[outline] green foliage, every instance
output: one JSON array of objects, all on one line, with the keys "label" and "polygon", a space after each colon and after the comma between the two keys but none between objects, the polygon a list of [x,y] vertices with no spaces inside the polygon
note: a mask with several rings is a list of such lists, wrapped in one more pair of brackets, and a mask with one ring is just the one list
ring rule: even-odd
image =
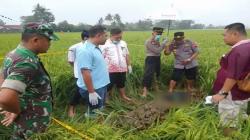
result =
[{"label": "green foliage", "polygon": [[1,18],[0,20],[0,26],[3,25],[5,25],[5,23]]},{"label": "green foliage", "polygon": [[23,24],[30,22],[35,22],[50,23],[55,21],[55,18],[53,14],[48,10],[50,9],[47,9],[39,4],[37,4],[32,11],[33,13],[33,15],[29,16],[25,16],[21,17],[22,21],[22,25]]},{"label": "green foliage", "polygon": [[[126,103],[120,99],[118,92],[115,90],[110,102],[104,111],[100,116],[98,120],[91,120],[84,117],[85,108],[82,104],[77,107],[77,116],[71,119],[67,117],[67,105],[70,97],[75,90],[72,67],[67,62],[67,50],[71,45],[80,41],[80,33],[57,33],[61,41],[53,42],[47,56],[41,56],[42,60],[51,76],[53,85],[53,91],[55,102],[55,106],[53,116],[66,123],[82,133],[92,138],[102,140],[111,140],[115,139],[122,140],[148,140],[154,139],[158,140],[162,139],[175,140],[223,140],[238,138],[239,139],[250,139],[250,121],[249,119],[243,124],[240,127],[234,138],[226,138],[222,135],[222,131],[219,127],[218,119],[218,114],[214,107],[206,107],[201,104],[196,104],[181,108],[172,109],[165,117],[165,121],[159,121],[152,124],[147,130],[138,130],[135,128],[126,126],[126,124],[120,125],[118,123],[119,118],[125,113],[130,111],[150,100],[141,99],[139,95],[141,92],[141,84],[144,68],[144,41],[151,36],[151,32],[125,32],[123,38],[128,44],[131,60],[132,58],[133,73],[127,76],[127,84],[126,89],[128,96],[135,100],[135,104]],[[209,94],[217,69],[220,67],[218,62],[221,56],[228,51],[228,47],[225,47],[221,34],[223,30],[185,30],[185,36],[197,42],[200,52],[198,59],[199,63],[199,77],[197,83],[197,87],[205,94]],[[59,125],[53,122],[45,133],[36,135],[31,139],[52,140],[79,140],[82,138],[76,134],[72,133]],[[8,52],[17,46],[20,39],[20,34],[0,34],[0,57],[2,57]],[[168,91],[166,86],[169,81],[173,66],[173,56],[162,56],[161,60],[162,64],[162,69],[160,81],[161,85],[160,87],[163,92]],[[11,130],[0,125],[0,139],[9,139]],[[59,54],[51,54],[55,52],[63,52]],[[154,90],[151,95],[154,97]],[[171,36],[174,31],[170,31]]]}]

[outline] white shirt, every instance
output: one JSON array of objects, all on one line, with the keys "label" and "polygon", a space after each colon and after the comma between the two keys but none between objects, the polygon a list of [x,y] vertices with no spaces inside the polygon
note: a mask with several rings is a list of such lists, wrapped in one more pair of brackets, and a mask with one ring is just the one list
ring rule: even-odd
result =
[{"label": "white shirt", "polygon": [[78,73],[77,69],[78,71],[77,67],[76,54],[76,52],[77,48],[82,47],[84,43],[85,42],[79,42],[79,43],[72,45],[68,50],[68,62],[70,62],[74,63],[74,77],[77,78],[78,78]]},{"label": "white shirt", "polygon": [[128,54],[129,56],[129,52],[127,47],[127,43],[125,41],[121,40],[118,44],[114,44],[109,38],[105,43],[105,45],[101,45],[99,46],[102,51],[104,57],[106,62],[107,62],[108,66],[109,73],[120,72],[127,72],[127,63],[126,58]]}]

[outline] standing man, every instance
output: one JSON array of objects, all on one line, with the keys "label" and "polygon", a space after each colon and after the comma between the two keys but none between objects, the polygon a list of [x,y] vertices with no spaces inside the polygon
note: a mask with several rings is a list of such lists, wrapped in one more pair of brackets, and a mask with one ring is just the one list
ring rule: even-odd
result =
[{"label": "standing man", "polygon": [[198,55],[198,49],[196,44],[190,40],[186,39],[184,39],[184,32],[177,32],[175,33],[174,34],[174,39],[169,46],[164,51],[165,55],[168,55],[172,53],[170,52],[173,52],[175,59],[174,65],[174,69],[172,74],[171,79],[169,86],[169,93],[172,93],[175,87],[177,82],[180,81],[184,73],[187,79],[187,84],[188,92],[191,93],[193,88],[194,82],[196,79],[198,63],[196,59],[196,58]]},{"label": "standing man", "polygon": [[163,28],[158,27],[154,27],[153,30],[152,35],[145,43],[145,49],[146,53],[145,66],[143,80],[143,92],[142,96],[145,97],[147,96],[147,92],[151,85],[154,74],[155,72],[156,74],[156,78],[158,81],[160,74],[160,64],[161,66],[160,58],[162,50],[164,49],[168,41],[166,38],[161,44],[160,42],[161,36],[163,32]]},{"label": "standing man", "polygon": [[240,23],[233,23],[225,27],[224,34],[224,40],[225,44],[231,46],[231,50],[225,55],[221,58],[220,63],[220,69],[218,70],[216,79],[214,83],[213,89],[213,93],[217,93],[212,98],[214,102],[219,104],[218,109],[220,116],[220,120],[223,128],[224,135],[228,136],[232,134],[232,131],[236,129],[240,117],[244,119],[247,118],[246,109],[247,111],[247,104],[250,99],[250,94],[240,90],[236,82],[244,78],[250,71],[250,41],[247,37],[247,32],[246,32],[244,24]]},{"label": "standing man", "polygon": [[[79,47],[83,47],[84,42],[88,39],[89,36],[88,31],[84,30],[83,30],[81,34],[81,37],[82,41],[78,43],[71,46],[68,51],[68,61],[71,66],[73,66],[74,70],[74,76],[77,82],[78,76],[77,68],[76,55],[76,51]],[[81,97],[81,95],[80,95],[78,86],[76,84],[77,89],[70,101],[69,105],[68,116],[70,117],[74,117],[75,115],[75,107],[78,103],[79,104]]]},{"label": "standing man", "polygon": [[99,47],[101,48],[105,59],[108,65],[109,75],[110,79],[110,83],[108,86],[108,93],[109,91],[109,94],[112,89],[113,85],[116,85],[119,90],[119,92],[121,96],[124,100],[128,101],[132,100],[130,98],[126,96],[125,91],[126,72],[128,71],[130,73],[132,72],[132,68],[130,64],[129,53],[126,42],[122,40],[122,33],[121,29],[117,28],[113,28],[110,32],[111,38],[106,41],[105,45]]},{"label": "standing man", "polygon": [[16,49],[9,53],[6,57],[4,61],[3,67],[3,71],[2,75],[4,79],[1,84],[0,97],[0,106],[4,111],[0,114],[4,114],[4,118],[1,122],[3,125],[8,126],[14,121],[14,132],[11,138],[15,140],[27,139],[35,133],[39,133],[44,132],[49,124],[50,120],[50,115],[52,111],[52,96],[51,81],[49,76],[42,63],[37,55],[40,53],[46,53],[49,48],[51,40],[58,40],[57,36],[54,35],[51,26],[44,24],[31,23],[24,26],[21,38],[21,42]]},{"label": "standing man", "polygon": [[99,45],[104,45],[107,38],[107,34],[104,27],[100,25],[92,26],[89,30],[89,39],[84,43],[83,47],[78,48],[76,52],[76,58],[78,69],[78,73],[79,77],[77,81],[77,84],[80,89],[80,93],[88,102],[88,110],[86,114],[86,116],[90,117],[95,115],[94,110],[97,109],[101,109],[104,107],[105,99],[107,91],[107,86],[110,82],[109,78],[107,65],[101,51],[99,47]]}]

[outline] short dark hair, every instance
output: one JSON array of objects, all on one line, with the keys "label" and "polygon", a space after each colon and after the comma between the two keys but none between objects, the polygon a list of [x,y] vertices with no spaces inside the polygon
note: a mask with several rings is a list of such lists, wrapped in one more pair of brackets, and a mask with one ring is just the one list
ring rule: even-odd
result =
[{"label": "short dark hair", "polygon": [[84,41],[84,39],[89,37],[89,32],[87,30],[83,30],[81,34],[82,41],[83,39]]},{"label": "short dark hair", "polygon": [[95,37],[98,33],[102,33],[105,32],[106,28],[104,26],[100,25],[94,25],[96,26],[92,26],[89,30],[89,37]]},{"label": "short dark hair", "polygon": [[247,36],[247,31],[246,33],[245,25],[242,23],[233,23],[228,25],[223,29],[226,29],[236,31],[242,35]]},{"label": "short dark hair", "polygon": [[112,28],[110,31],[111,36],[112,35],[116,35],[122,33],[122,30],[119,28]]}]

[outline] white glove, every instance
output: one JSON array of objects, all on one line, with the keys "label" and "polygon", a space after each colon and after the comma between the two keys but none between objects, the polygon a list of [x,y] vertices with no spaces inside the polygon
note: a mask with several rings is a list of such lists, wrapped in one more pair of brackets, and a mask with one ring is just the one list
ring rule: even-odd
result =
[{"label": "white glove", "polygon": [[132,66],[130,64],[128,67],[128,73],[131,74],[132,72]]},{"label": "white glove", "polygon": [[206,100],[205,103],[206,104],[212,104],[213,103],[212,100],[212,96],[208,96],[204,99]]},{"label": "white glove", "polygon": [[92,92],[94,93],[89,93],[89,101],[91,105],[97,105],[98,103],[98,99],[102,99],[101,98],[96,92]]}]

